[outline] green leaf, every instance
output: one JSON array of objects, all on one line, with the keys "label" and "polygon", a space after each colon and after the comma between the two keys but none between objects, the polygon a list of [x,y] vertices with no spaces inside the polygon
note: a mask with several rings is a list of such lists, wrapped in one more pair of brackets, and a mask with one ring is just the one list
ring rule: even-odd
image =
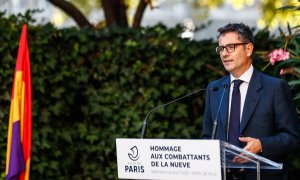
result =
[{"label": "green leaf", "polygon": [[284,6],[277,9],[278,10],[293,10],[298,6],[289,5],[288,6]]},{"label": "green leaf", "polygon": [[300,79],[298,80],[293,80],[288,82],[289,85],[292,86],[300,84]]}]

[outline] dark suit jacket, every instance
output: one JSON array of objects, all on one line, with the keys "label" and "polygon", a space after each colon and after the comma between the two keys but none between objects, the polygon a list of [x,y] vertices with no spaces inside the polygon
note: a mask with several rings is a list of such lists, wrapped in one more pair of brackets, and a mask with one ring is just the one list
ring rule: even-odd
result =
[{"label": "dark suit jacket", "polygon": [[[300,137],[299,132],[299,126],[297,118],[296,110],[288,84],[284,80],[272,77],[262,73],[255,69],[251,78],[246,96],[240,127],[240,136],[257,138],[261,140],[263,152],[260,155],[279,163],[283,163],[286,156],[295,151],[298,146]],[[211,138],[213,123],[217,116],[217,111],[225,85],[225,92],[218,118],[218,125],[216,133],[216,139],[227,141],[228,112],[230,77],[229,75],[212,82],[208,85],[208,89],[218,87],[219,91],[207,90],[206,103],[203,124],[203,138]],[[281,171],[282,174],[285,171]]]}]

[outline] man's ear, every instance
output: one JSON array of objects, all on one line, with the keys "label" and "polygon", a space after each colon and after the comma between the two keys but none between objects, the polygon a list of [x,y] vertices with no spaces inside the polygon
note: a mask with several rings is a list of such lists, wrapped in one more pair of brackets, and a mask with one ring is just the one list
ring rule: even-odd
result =
[{"label": "man's ear", "polygon": [[251,57],[253,53],[254,47],[255,46],[251,43],[250,43],[246,45],[246,53],[248,57]]}]

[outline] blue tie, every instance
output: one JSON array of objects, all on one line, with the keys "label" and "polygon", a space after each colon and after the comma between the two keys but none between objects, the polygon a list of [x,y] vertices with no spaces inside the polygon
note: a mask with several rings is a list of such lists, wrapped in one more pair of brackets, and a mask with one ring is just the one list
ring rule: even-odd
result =
[{"label": "blue tie", "polygon": [[229,128],[228,137],[228,141],[229,143],[234,145],[240,147],[240,142],[238,138],[239,138],[240,134],[240,115],[241,99],[239,87],[243,81],[241,80],[234,80],[234,85],[232,93],[231,108],[230,115]]}]

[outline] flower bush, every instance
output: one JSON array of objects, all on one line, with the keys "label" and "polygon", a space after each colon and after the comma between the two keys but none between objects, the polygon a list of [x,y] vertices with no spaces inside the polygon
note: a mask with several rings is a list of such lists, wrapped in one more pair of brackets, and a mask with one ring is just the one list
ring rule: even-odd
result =
[{"label": "flower bush", "polygon": [[282,47],[280,47],[271,51],[268,55],[269,61],[268,65],[272,65],[272,68],[276,68],[277,70],[277,75],[279,74],[281,78],[285,79],[288,81],[292,91],[294,95],[294,99],[297,107],[298,113],[300,113],[299,109],[300,107],[300,56],[300,36],[299,31],[300,29],[296,28],[295,27],[294,32],[290,31],[287,35],[283,33],[278,37],[282,42]]},{"label": "flower bush", "polygon": [[[280,34],[273,43],[274,47],[269,51],[265,57],[269,63],[262,69],[267,70],[267,67],[272,68],[276,70],[274,75],[277,76],[279,75],[282,78],[288,81],[292,91],[297,109],[299,115],[300,113],[300,32],[300,24],[294,27],[290,27],[287,23],[287,33],[280,29],[279,28]],[[300,10],[300,6],[294,6],[290,5],[281,8],[278,10],[291,10],[295,12]]]}]

